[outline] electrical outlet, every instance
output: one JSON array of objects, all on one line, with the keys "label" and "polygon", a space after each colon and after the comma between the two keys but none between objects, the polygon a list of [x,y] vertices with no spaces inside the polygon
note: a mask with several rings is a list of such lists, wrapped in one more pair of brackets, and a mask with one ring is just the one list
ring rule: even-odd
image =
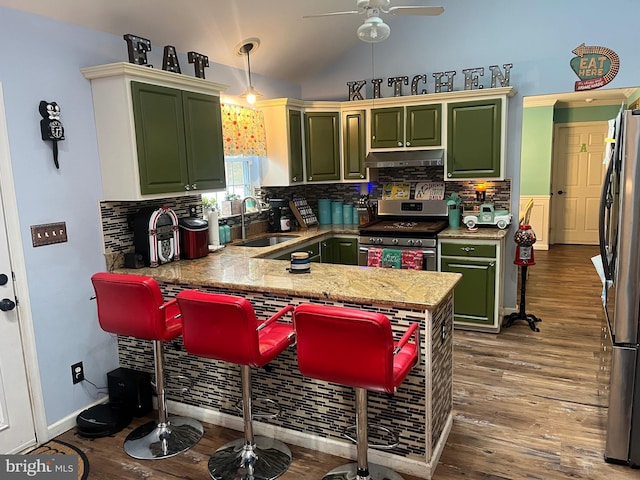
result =
[{"label": "electrical outlet", "polygon": [[78,363],[71,365],[72,377],[73,384],[76,384],[81,382],[85,379],[84,374],[83,362],[78,362]]}]

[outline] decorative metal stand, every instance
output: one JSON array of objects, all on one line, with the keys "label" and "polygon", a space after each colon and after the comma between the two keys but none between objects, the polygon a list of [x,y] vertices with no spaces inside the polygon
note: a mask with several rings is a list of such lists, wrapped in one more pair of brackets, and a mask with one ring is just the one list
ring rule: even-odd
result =
[{"label": "decorative metal stand", "polygon": [[526,282],[528,266],[524,265],[520,267],[521,269],[521,276],[520,303],[518,312],[514,312],[504,317],[505,322],[503,323],[503,327],[509,327],[517,320],[526,320],[532,330],[536,332],[540,331],[535,322],[543,321],[535,315],[526,313]]},{"label": "decorative metal stand", "polygon": [[536,241],[536,236],[528,222],[532,203],[531,201],[527,208],[527,212],[525,215],[525,223],[520,223],[519,227],[514,236],[514,240],[517,246],[514,264],[520,266],[521,270],[521,286],[519,311],[504,317],[505,322],[503,324],[504,327],[509,327],[517,320],[523,320],[527,321],[531,329],[535,332],[540,331],[534,323],[542,320],[532,314],[526,314],[526,283],[528,266],[535,265],[533,245]]}]

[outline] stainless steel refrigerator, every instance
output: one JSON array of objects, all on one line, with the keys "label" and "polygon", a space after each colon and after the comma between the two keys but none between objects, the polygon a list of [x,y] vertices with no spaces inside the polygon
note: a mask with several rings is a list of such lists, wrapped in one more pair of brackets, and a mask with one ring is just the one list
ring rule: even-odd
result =
[{"label": "stainless steel refrigerator", "polygon": [[605,279],[602,297],[606,324],[610,341],[610,360],[609,399],[605,453],[605,461],[640,466],[640,254],[640,111],[621,110],[615,121],[615,142],[610,154],[606,177],[603,185],[600,209],[600,255]]}]

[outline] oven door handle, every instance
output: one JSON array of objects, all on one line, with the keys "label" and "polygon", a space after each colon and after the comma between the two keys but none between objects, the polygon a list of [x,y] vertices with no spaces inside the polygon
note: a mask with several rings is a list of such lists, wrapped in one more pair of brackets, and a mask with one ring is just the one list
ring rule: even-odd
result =
[{"label": "oven door handle", "polygon": [[[395,248],[390,246],[386,247],[371,247],[360,246],[359,251],[364,253],[368,253],[369,249],[370,248],[390,249],[401,250],[399,251],[406,250],[420,250],[418,249],[413,249],[409,247],[407,248],[408,247]],[[435,257],[436,255],[436,250],[434,249],[428,249],[426,250],[421,250],[424,257]]]}]

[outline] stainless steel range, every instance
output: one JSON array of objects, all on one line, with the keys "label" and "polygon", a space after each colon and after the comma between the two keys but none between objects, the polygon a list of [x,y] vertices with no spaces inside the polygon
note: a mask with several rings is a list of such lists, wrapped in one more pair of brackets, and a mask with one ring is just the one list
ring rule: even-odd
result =
[{"label": "stainless steel range", "polygon": [[448,213],[446,200],[378,200],[378,218],[369,224],[360,226],[359,231],[359,265],[364,266],[368,265],[368,261],[370,248],[384,248],[400,250],[421,250],[423,257],[422,270],[436,271],[438,262],[437,255],[437,234],[448,226]]}]

